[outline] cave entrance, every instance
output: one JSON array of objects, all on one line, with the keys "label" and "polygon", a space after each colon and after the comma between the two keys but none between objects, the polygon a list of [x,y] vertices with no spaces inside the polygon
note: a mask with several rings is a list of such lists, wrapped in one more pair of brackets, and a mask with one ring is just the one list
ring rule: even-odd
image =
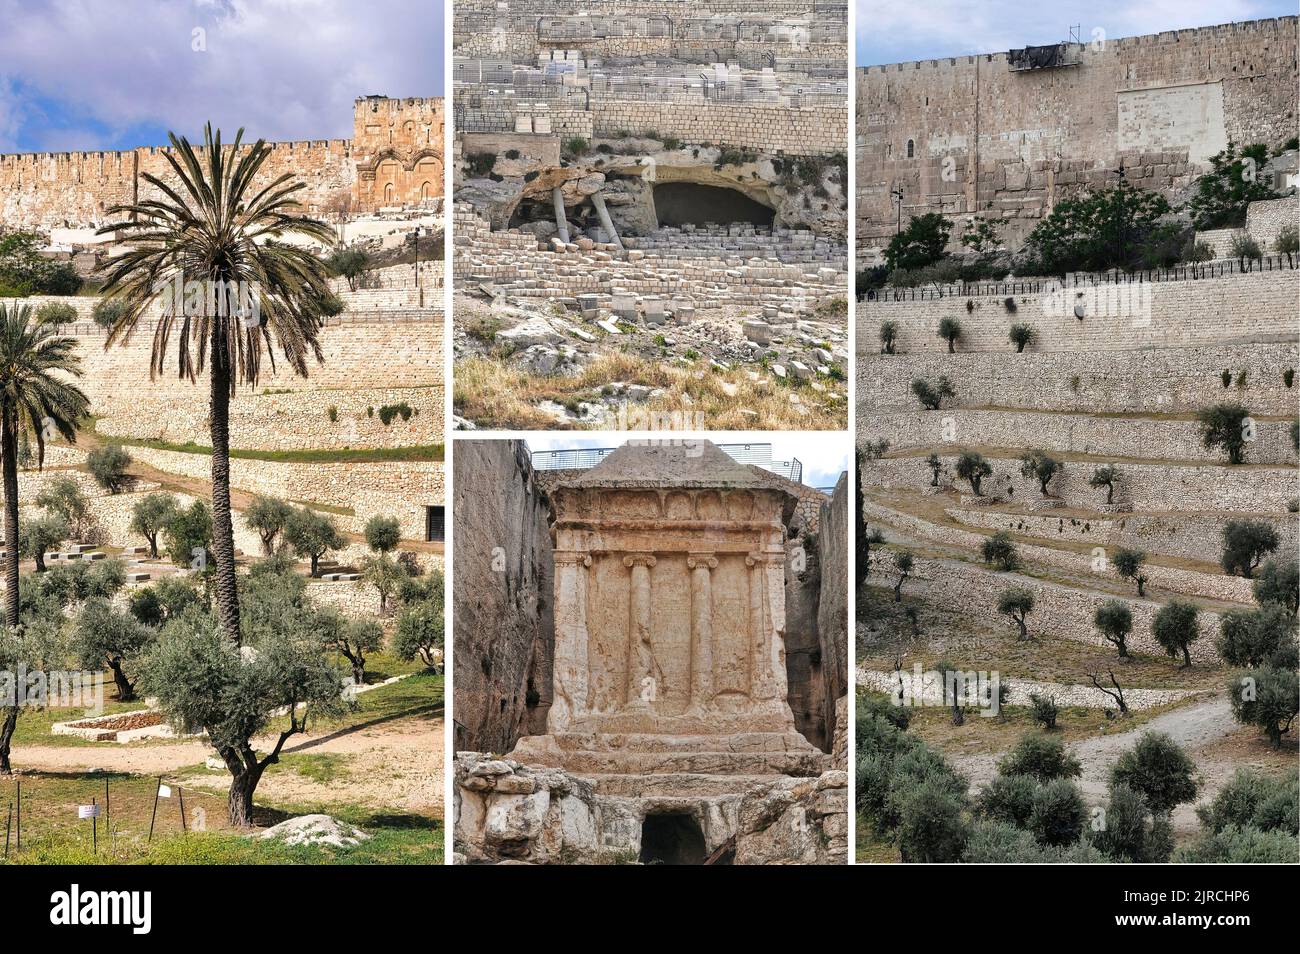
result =
[{"label": "cave entrance", "polygon": [[653,195],[658,223],[663,226],[702,225],[710,223],[722,225],[739,222],[771,228],[775,214],[774,210],[734,189],[687,182],[665,182],[654,186]]},{"label": "cave entrance", "polygon": [[706,845],[699,823],[692,815],[684,813],[649,814],[644,818],[642,830],[640,861],[645,864],[684,865],[702,865],[707,857]]}]

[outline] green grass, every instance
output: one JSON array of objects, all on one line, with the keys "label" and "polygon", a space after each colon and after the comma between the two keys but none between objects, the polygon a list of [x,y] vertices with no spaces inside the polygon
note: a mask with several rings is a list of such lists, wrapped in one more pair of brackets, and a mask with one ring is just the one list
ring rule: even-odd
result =
[{"label": "green grass", "polygon": [[349,763],[354,759],[351,755],[339,753],[293,753],[286,755],[281,755],[278,761],[267,769],[268,774],[292,772],[316,782],[324,784],[345,779],[350,775]]},{"label": "green grass", "polygon": [[[443,443],[392,448],[352,449],[313,449],[272,451],[266,450],[230,449],[231,458],[285,463],[362,463],[443,461],[445,448]],[[190,454],[211,455],[211,448],[191,442],[177,443],[151,439],[124,438],[114,436],[110,442],[123,445]]]},{"label": "green grass", "polygon": [[[334,718],[317,720],[308,727],[313,734],[385,722],[404,717],[437,717],[444,713],[444,677],[422,670],[401,681],[369,691],[357,697],[356,706],[344,714]],[[287,729],[288,715],[271,720],[265,732],[269,734]],[[376,654],[377,667],[384,654]],[[369,659],[366,673],[372,672]]]}]

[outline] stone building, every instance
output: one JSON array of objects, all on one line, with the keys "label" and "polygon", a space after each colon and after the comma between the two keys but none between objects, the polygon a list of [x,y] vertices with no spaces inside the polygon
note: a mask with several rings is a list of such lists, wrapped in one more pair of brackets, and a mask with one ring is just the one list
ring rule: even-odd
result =
[{"label": "stone building", "polygon": [[[787,535],[798,499],[707,442],[622,447],[586,473],[558,484],[552,491],[553,643],[550,653],[550,685],[537,687],[546,722],[521,735],[506,759],[464,751],[457,756],[457,843],[470,860],[588,861],[621,854],[667,863],[841,862],[847,776],[798,730],[790,702],[786,654]],[[461,705],[460,671],[474,668],[474,659],[461,659],[461,620],[457,617],[457,707]],[[472,599],[476,586],[457,573],[458,598]]]}]

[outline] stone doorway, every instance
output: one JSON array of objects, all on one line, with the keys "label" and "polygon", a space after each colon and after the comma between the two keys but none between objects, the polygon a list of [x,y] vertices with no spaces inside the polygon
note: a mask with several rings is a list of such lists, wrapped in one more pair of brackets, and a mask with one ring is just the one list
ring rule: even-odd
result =
[{"label": "stone doorway", "polygon": [[648,815],[643,819],[640,860],[644,864],[683,865],[702,865],[707,857],[707,851],[702,831],[696,818],[688,813],[660,813]]}]

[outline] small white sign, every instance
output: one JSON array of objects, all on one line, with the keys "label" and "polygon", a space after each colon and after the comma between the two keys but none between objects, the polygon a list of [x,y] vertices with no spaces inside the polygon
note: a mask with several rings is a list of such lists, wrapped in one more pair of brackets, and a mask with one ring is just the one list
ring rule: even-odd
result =
[{"label": "small white sign", "polygon": [[172,791],[169,785],[160,784],[158,788],[158,793],[159,797],[166,798],[172,797]]},{"label": "small white sign", "polygon": [[101,807],[96,804],[89,805],[78,805],[78,815],[80,819],[89,819],[101,817]]}]

